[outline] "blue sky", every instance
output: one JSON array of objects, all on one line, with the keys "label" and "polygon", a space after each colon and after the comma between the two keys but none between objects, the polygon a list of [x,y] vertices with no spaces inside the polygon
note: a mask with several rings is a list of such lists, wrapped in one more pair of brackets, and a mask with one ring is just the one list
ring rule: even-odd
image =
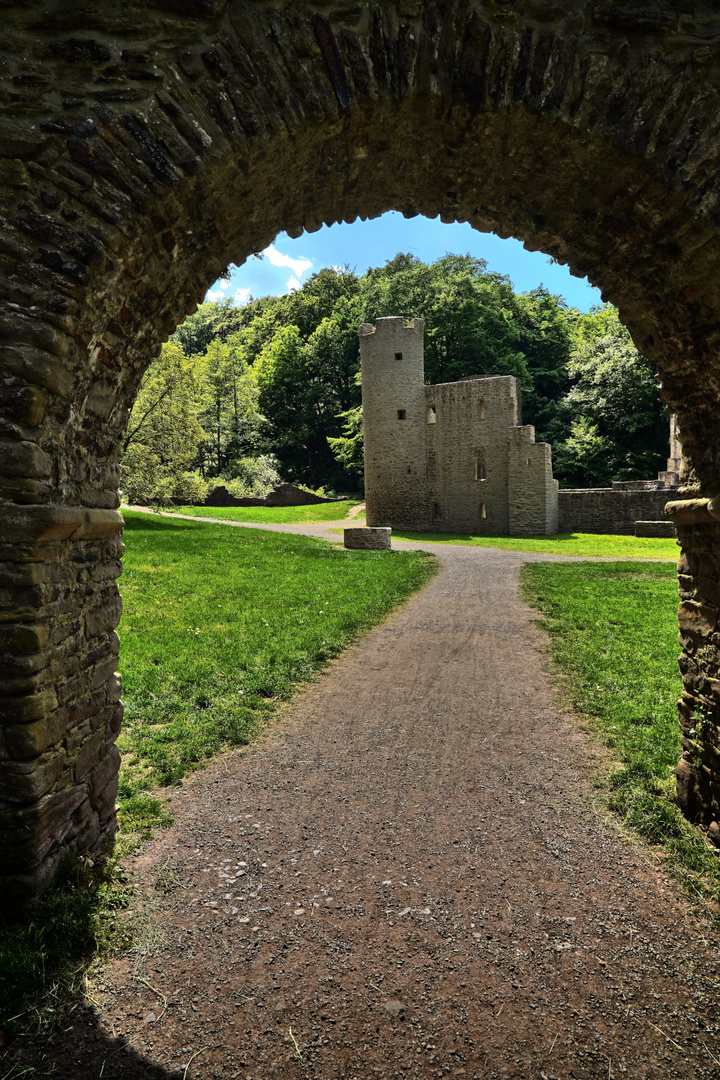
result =
[{"label": "blue sky", "polygon": [[260,259],[250,258],[242,267],[232,268],[230,281],[216,281],[205,299],[219,300],[229,297],[237,304],[242,304],[251,296],[280,295],[299,287],[309,276],[325,267],[347,265],[361,275],[369,266],[382,266],[399,252],[413,253],[425,262],[431,262],[447,253],[466,254],[485,259],[489,270],[505,274],[510,278],[517,292],[524,292],[543,284],[552,292],[561,295],[570,306],[586,311],[593,305],[601,303],[600,292],[583,279],[573,277],[565,266],[551,264],[543,253],[526,251],[516,239],[503,240],[493,234],[476,232],[468,223],[443,224],[440,220],[421,217],[406,219],[399,213],[392,211],[370,221],[327,226],[293,240],[281,232]]}]

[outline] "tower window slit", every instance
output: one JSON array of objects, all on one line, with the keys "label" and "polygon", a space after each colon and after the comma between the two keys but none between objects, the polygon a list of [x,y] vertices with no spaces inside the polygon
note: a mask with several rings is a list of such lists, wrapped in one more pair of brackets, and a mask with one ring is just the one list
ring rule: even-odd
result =
[{"label": "tower window slit", "polygon": [[397,416],[398,420],[405,420],[406,418],[406,410],[404,409],[398,409],[397,412]]},{"label": "tower window slit", "polygon": [[480,481],[486,480],[486,467],[484,451],[477,451],[475,463],[475,480]]}]

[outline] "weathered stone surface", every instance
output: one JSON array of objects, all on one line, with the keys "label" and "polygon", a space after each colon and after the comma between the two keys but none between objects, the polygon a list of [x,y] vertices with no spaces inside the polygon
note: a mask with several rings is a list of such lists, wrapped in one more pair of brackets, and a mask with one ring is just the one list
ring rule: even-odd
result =
[{"label": "weathered stone surface", "polygon": [[41,798],[55,787],[62,774],[66,756],[65,750],[60,748],[23,761],[10,761],[6,762],[0,775],[0,801],[24,804],[30,803]]},{"label": "weathered stone surface", "polygon": [[714,630],[717,624],[718,611],[713,608],[693,601],[684,601],[679,605],[678,623],[681,630],[706,636]]},{"label": "weathered stone surface", "polygon": [[[265,248],[279,230],[300,231],[396,209],[516,236],[585,274],[616,304],[637,346],[658,365],[660,392],[678,419],[683,450],[676,524],[687,562],[681,580],[683,602],[703,609],[682,629],[684,674],[693,675],[680,716],[706,702],[706,686],[720,678],[720,637],[711,613],[720,611],[720,528],[715,512],[720,493],[720,175],[720,23],[711,0],[690,4],[528,0],[508,5],[482,0],[379,0],[375,5],[269,0],[219,0],[211,3],[133,7],[131,20],[108,0],[78,8],[58,0],[4,5],[0,61],[0,279],[0,440],[0,624],[47,624],[51,643],[43,652],[43,683],[9,696],[28,705],[51,687],[74,716],[111,737],[120,723],[116,684],[102,655],[118,613],[113,575],[91,573],[121,558],[121,519],[114,500],[123,429],[143,372],[165,339],[226,266]],[[3,827],[0,892],[20,903],[48,884],[65,845],[98,844],[114,830],[107,780],[97,799],[52,804],[54,838],[34,871],[4,858],[15,838],[45,827],[28,802],[25,819]],[[712,762],[697,772],[685,748],[677,787],[686,812],[717,822],[720,778]],[[9,728],[56,722],[50,698],[44,716],[6,719]],[[10,679],[31,678],[19,651],[7,657]],[[58,569],[30,581],[12,576],[30,567]],[[635,511],[633,521],[662,515]],[[648,492],[621,492],[628,502]]]},{"label": "weathered stone surface", "polygon": [[673,522],[665,520],[640,520],[635,522],[635,527],[634,534],[636,537],[659,538],[674,538],[676,535],[676,530]]},{"label": "weathered stone surface", "polygon": [[534,428],[520,425],[520,382],[512,376],[478,377],[432,386],[424,383],[424,320],[386,317],[360,327],[360,350],[362,367],[366,518],[369,525],[437,531],[453,531],[492,535],[528,535],[557,532],[557,482],[553,480],[550,447],[534,441]]},{"label": "weathered stone surface", "polygon": [[85,632],[87,639],[105,632],[113,630],[119,623],[122,613],[122,600],[118,594],[107,599],[99,606],[87,612],[85,616]]},{"label": "weathered stone surface", "polygon": [[367,550],[390,550],[392,529],[388,527],[355,527],[344,529],[344,545],[346,549]]},{"label": "weathered stone surface", "polygon": [[44,544],[59,540],[76,539],[96,539],[114,536],[122,531],[122,515],[117,511],[66,506],[19,506],[9,505],[4,507],[0,523],[0,543],[31,543]]},{"label": "weathered stone surface", "polygon": [[625,488],[614,487],[590,489],[560,489],[558,496],[559,517],[558,532],[576,532],[600,534],[636,535],[635,526],[636,521],[659,520],[663,518],[669,494],[667,488]]},{"label": "weathered stone surface", "polygon": [[713,521],[708,508],[709,499],[688,499],[668,502],[665,507],[665,512],[676,525],[709,524]]}]

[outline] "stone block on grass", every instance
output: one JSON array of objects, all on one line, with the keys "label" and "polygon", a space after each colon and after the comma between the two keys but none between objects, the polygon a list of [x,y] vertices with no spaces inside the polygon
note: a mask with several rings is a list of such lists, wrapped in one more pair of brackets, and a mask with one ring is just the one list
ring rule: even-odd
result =
[{"label": "stone block on grass", "polygon": [[391,550],[391,527],[356,527],[344,529],[344,545],[346,549],[361,550]]}]

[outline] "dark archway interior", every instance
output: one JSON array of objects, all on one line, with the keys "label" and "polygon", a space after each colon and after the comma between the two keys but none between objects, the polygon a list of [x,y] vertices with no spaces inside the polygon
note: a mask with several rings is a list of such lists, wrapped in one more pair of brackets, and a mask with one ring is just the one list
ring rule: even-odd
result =
[{"label": "dark archway interior", "polygon": [[[518,237],[589,277],[618,308],[638,347],[657,362],[664,398],[681,419],[686,497],[674,510],[683,542],[681,623],[686,701],[680,713],[686,729],[699,702],[714,709],[720,658],[713,634],[720,605],[720,543],[713,499],[719,494],[720,248],[717,163],[720,141],[716,67],[704,5],[682,29],[672,9],[652,21],[603,4],[526,2],[509,13],[496,3],[381,3],[371,6],[226,2],[158,4],[131,13],[102,2],[91,16],[57,5],[26,4],[9,15],[0,142],[5,188],[3,270],[2,584],[8,598],[1,645],[6,655],[1,831],[6,852],[0,894],[18,905],[45,889],[64,850],[96,846],[113,831],[120,688],[116,674],[121,520],[117,508],[119,443],[141,375],[164,341],[226,266],[264,248],[276,235],[400,209]],[[704,762],[681,764],[681,799],[688,812],[708,823],[720,816],[720,786],[711,744]]]}]

